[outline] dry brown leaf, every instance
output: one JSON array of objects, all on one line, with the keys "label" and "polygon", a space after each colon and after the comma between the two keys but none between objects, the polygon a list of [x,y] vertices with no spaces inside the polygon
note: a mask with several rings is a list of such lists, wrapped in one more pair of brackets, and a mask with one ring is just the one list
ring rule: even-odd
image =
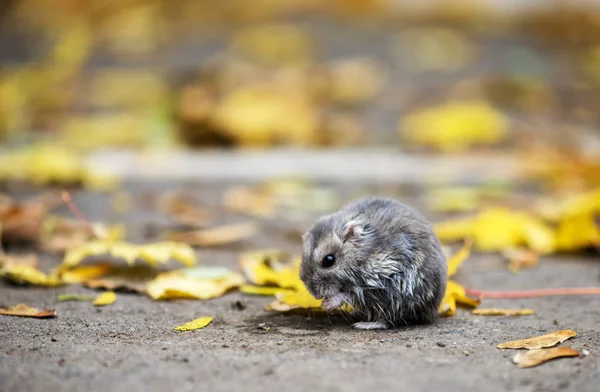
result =
[{"label": "dry brown leaf", "polygon": [[531,309],[512,309],[490,308],[480,308],[472,310],[472,314],[476,315],[489,316],[514,316],[531,315],[535,314],[535,311]]},{"label": "dry brown leaf", "polygon": [[48,318],[53,317],[57,314],[56,310],[42,310],[28,306],[24,304],[19,304],[9,308],[0,308],[0,314],[14,316],[28,317],[39,318]]},{"label": "dry brown leaf", "polygon": [[577,335],[575,331],[571,330],[560,330],[555,332],[523,340],[511,341],[497,345],[497,348],[502,349],[519,349],[523,348],[528,349],[537,349],[551,347]]},{"label": "dry brown leaf", "polygon": [[537,366],[550,360],[562,357],[572,357],[579,356],[581,352],[568,347],[564,346],[562,347],[558,347],[546,349],[536,349],[525,352],[518,353],[514,356],[512,361],[520,368],[527,368]]},{"label": "dry brown leaf", "polygon": [[172,241],[182,242],[190,245],[203,246],[220,246],[238,242],[248,238],[254,235],[258,232],[257,224],[253,222],[243,222],[245,223],[240,223],[225,225],[213,228],[201,230],[177,233],[173,233],[168,237]]},{"label": "dry brown leaf", "polygon": [[39,203],[19,203],[7,197],[3,197],[0,201],[0,224],[2,227],[2,240],[8,242],[19,242],[23,241],[28,242],[36,242],[40,234],[44,219],[47,213],[46,207]]}]

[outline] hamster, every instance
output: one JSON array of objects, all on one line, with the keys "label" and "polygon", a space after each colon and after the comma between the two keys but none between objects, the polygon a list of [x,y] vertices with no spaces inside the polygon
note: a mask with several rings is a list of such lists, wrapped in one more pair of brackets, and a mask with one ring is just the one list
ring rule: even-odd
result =
[{"label": "hamster", "polygon": [[447,264],[439,242],[431,226],[423,216],[411,207],[389,198],[371,197],[358,200],[329,215],[321,217],[303,236],[303,247],[300,277],[308,290],[316,299],[323,299],[322,305],[329,313],[347,303],[359,321],[352,325],[358,329],[386,329],[411,324],[430,324],[436,320],[439,307],[445,292],[447,275]]}]

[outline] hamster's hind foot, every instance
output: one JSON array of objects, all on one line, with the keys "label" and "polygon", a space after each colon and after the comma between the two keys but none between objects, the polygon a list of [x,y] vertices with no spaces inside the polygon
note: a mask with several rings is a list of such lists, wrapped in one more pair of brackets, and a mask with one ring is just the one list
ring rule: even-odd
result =
[{"label": "hamster's hind foot", "polygon": [[359,322],[352,324],[353,328],[363,330],[389,329],[389,325],[387,323],[379,321],[375,321],[377,322]]}]

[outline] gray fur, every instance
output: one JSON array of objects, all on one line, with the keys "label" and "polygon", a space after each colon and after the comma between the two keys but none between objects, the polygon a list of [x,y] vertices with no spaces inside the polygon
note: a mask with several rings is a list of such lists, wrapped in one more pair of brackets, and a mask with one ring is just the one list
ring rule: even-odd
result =
[{"label": "gray fur", "polygon": [[[354,324],[355,328],[368,329],[391,327],[409,324],[426,324],[434,321],[446,287],[447,265],[438,240],[430,225],[420,213],[408,206],[391,199],[374,197],[361,199],[346,206],[337,212],[320,218],[303,237],[303,254],[300,276],[309,291],[317,298],[325,298],[324,305],[337,306],[341,297],[355,309],[354,313],[362,322]],[[333,267],[325,268],[320,264],[327,254],[335,254],[336,261]]]}]

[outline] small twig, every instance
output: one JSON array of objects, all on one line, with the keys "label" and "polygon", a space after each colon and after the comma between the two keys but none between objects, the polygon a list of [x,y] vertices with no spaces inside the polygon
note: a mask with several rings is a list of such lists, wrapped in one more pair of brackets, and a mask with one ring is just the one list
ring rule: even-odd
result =
[{"label": "small twig", "polygon": [[86,229],[94,238],[99,238],[95,231],[93,227],[81,212],[75,204],[72,199],[70,195],[67,191],[62,191],[61,195],[63,200],[71,212],[77,219],[81,221]]},{"label": "small twig", "polygon": [[588,288],[559,288],[534,290],[514,291],[484,291],[472,289],[465,289],[465,293],[469,296],[475,297],[486,298],[507,299],[543,297],[552,296],[586,295],[600,295],[600,287],[590,287]]}]

